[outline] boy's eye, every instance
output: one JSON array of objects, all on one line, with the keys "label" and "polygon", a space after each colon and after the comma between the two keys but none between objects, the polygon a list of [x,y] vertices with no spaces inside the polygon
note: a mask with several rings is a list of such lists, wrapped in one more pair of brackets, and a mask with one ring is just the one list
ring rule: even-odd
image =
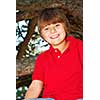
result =
[{"label": "boy's eye", "polygon": [[48,26],[47,28],[46,26],[43,30],[44,33],[48,32],[49,30]]},{"label": "boy's eye", "polygon": [[46,31],[50,29],[48,28],[43,29]]},{"label": "boy's eye", "polygon": [[57,27],[61,25],[59,24],[54,25]]}]

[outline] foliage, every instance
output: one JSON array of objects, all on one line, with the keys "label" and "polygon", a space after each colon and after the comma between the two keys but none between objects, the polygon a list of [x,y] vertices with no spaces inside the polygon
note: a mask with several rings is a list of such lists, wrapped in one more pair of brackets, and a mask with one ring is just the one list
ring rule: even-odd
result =
[{"label": "foliage", "polygon": [[[17,88],[16,89],[16,100],[20,100],[24,99],[25,94],[28,89],[29,86],[32,80],[31,76],[33,75],[25,75],[27,76],[20,77],[16,77],[16,82],[17,80],[16,84]],[[39,97],[43,96],[42,95],[42,91],[40,95]]]},{"label": "foliage", "polygon": [[25,94],[28,89],[28,87],[26,86],[21,86],[23,87],[19,87],[16,91],[16,100],[20,100],[24,99]]}]

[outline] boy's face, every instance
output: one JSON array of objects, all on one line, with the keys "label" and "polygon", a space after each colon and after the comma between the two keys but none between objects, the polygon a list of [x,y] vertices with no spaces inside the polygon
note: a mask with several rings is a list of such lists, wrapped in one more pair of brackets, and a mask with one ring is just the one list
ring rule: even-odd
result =
[{"label": "boy's face", "polygon": [[46,26],[43,28],[42,28],[41,32],[41,36],[50,44],[53,46],[56,46],[60,44],[64,41],[65,41],[66,33],[64,28],[64,24],[60,23],[54,23],[56,24],[51,24]]}]

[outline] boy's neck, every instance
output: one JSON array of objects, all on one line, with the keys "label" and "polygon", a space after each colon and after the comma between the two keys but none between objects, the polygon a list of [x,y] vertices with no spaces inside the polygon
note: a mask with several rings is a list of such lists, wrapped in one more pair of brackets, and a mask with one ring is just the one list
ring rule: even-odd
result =
[{"label": "boy's neck", "polygon": [[57,48],[62,54],[69,46],[69,44],[70,42],[66,40],[64,41],[58,45],[52,47]]}]

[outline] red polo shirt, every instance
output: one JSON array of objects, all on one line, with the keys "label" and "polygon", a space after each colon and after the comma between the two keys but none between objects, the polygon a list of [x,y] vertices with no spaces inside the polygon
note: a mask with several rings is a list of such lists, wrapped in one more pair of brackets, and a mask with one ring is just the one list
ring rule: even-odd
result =
[{"label": "red polo shirt", "polygon": [[83,49],[82,41],[71,36],[68,36],[66,40],[69,41],[70,41],[70,43],[69,47],[65,50],[63,54],[62,55],[58,49],[51,48],[53,47],[51,45],[50,49],[39,55],[36,61],[35,68],[34,72],[32,76],[32,80],[39,80],[43,81],[44,85],[43,99],[44,98],[54,98],[56,100],[75,100],[79,98],[83,98],[83,69],[82,71],[83,63]]}]

